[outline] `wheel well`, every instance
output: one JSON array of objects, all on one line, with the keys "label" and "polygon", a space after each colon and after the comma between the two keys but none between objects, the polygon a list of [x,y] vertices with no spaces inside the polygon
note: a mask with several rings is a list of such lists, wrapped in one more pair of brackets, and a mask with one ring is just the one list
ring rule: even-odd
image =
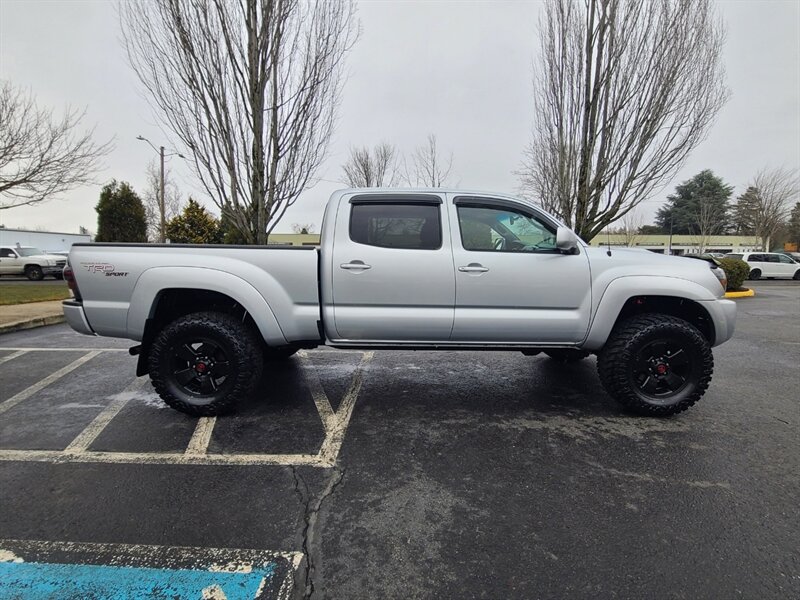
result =
[{"label": "wheel well", "polygon": [[635,296],[628,299],[622,309],[614,326],[631,316],[648,313],[659,313],[671,315],[685,320],[697,328],[712,346],[714,344],[715,332],[713,322],[705,308],[698,302],[684,298],[668,296]]},{"label": "wheel well", "polygon": [[144,329],[137,367],[137,375],[141,376],[147,372],[147,361],[150,346],[153,340],[164,327],[173,321],[188,314],[204,311],[214,311],[229,314],[241,320],[255,331],[261,340],[261,334],[254,320],[247,310],[235,300],[225,294],[210,290],[182,288],[163,289],[157,297]]}]

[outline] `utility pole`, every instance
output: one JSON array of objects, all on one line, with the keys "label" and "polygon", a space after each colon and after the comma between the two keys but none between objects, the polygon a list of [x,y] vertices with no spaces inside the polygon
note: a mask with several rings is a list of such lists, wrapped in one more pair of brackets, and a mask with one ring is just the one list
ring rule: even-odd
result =
[{"label": "utility pole", "polygon": [[160,212],[160,222],[159,243],[165,243],[166,238],[165,231],[166,224],[165,223],[165,170],[164,161],[165,157],[164,150],[164,146],[160,146],[160,200],[159,204]]},{"label": "utility pole", "polygon": [[181,158],[186,158],[181,154],[175,151],[169,154],[165,154],[165,147],[161,145],[158,149],[151,141],[140,135],[135,138],[140,141],[145,141],[159,154],[160,160],[160,170],[159,193],[158,203],[160,216],[159,239],[159,243],[165,243],[166,239],[165,195],[165,157],[172,156],[177,156]]}]

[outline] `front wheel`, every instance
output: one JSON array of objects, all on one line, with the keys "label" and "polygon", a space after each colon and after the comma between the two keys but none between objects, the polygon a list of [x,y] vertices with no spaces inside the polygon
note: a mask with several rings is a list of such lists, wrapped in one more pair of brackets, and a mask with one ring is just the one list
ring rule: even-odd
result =
[{"label": "front wheel", "polygon": [[232,410],[236,403],[252,393],[261,376],[263,359],[260,340],[251,328],[240,320],[228,314],[215,312],[198,312],[181,317],[165,327],[156,337],[151,346],[148,360],[149,374],[155,390],[170,407],[194,416],[216,416]]},{"label": "front wheel", "polygon": [[25,270],[25,275],[29,280],[34,281],[39,281],[43,279],[44,275],[42,270],[40,266],[36,265],[30,265]]},{"label": "front wheel", "polygon": [[702,397],[710,382],[713,371],[713,357],[709,343],[697,329],[683,319],[663,314],[649,314],[633,317],[616,326],[598,357],[598,372],[603,386],[610,395],[628,409],[639,414],[650,416],[668,416],[684,411],[694,404]]},{"label": "front wheel", "polygon": [[800,281],[800,268],[799,270],[795,272],[793,276],[793,280],[797,280]]}]

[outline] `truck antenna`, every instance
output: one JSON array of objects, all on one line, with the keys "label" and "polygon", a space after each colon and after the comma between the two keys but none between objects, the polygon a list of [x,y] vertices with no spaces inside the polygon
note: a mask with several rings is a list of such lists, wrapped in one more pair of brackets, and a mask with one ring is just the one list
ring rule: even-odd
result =
[{"label": "truck antenna", "polygon": [[612,255],[610,243],[610,233],[607,225],[606,229],[607,243],[607,254],[610,258]]}]

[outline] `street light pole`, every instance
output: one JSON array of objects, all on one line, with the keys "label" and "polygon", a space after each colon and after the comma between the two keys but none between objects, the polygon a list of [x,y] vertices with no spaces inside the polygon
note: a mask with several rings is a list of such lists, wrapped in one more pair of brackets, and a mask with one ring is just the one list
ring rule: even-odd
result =
[{"label": "street light pole", "polygon": [[165,243],[166,239],[165,197],[165,157],[170,156],[177,156],[181,158],[186,158],[181,154],[175,151],[169,154],[165,154],[165,147],[161,145],[158,149],[145,137],[140,135],[135,138],[141,141],[145,141],[155,150],[159,153],[160,161],[160,175],[158,195],[158,204],[160,216],[159,239],[159,243]]},{"label": "street light pole", "polygon": [[160,243],[165,243],[166,239],[165,230],[166,225],[165,222],[165,172],[164,161],[165,157],[164,150],[164,146],[160,146],[160,205],[159,203],[160,211],[160,232],[159,239]]}]

